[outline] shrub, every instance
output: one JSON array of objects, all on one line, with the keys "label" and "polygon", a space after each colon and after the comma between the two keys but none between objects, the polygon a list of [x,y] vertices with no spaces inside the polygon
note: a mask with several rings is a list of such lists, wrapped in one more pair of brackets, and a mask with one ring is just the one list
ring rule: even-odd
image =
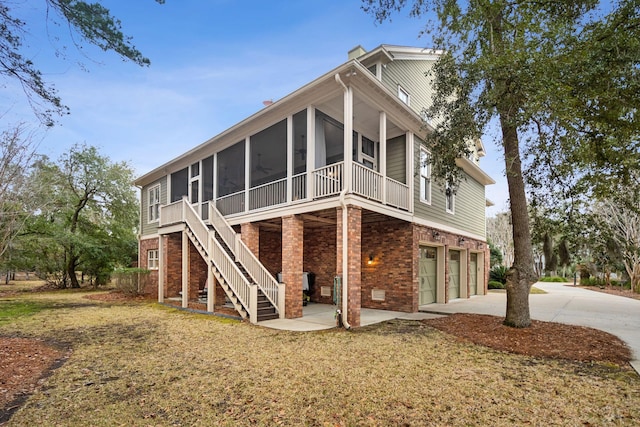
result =
[{"label": "shrub", "polygon": [[492,267],[490,271],[490,275],[489,280],[492,281],[500,282],[501,284],[505,284],[506,282],[506,274],[508,270],[509,269],[505,266],[501,265],[497,265],[493,267]]},{"label": "shrub", "polygon": [[116,288],[117,289],[128,295],[139,295],[143,293],[150,278],[150,270],[134,268],[117,269],[114,274],[114,280]]},{"label": "shrub", "polygon": [[488,282],[488,289],[503,289],[505,288],[504,284],[499,281],[496,281],[492,280]]},{"label": "shrub", "polygon": [[589,277],[587,278],[581,278],[580,281],[580,285],[583,286],[599,286],[602,284],[600,280],[594,277]]},{"label": "shrub", "polygon": [[562,277],[557,276],[553,276],[551,277],[543,277],[539,278],[539,281],[542,282],[555,282],[557,283],[570,281],[573,279],[569,280]]}]

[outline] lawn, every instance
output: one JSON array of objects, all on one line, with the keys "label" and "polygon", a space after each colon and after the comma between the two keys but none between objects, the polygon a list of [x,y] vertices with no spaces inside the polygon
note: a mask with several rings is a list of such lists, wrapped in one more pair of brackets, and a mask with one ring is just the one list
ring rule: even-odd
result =
[{"label": "lawn", "polygon": [[[0,336],[37,338],[71,351],[67,360],[42,381],[41,387],[14,413],[7,426],[58,425],[62,426],[163,425],[302,425],[335,426],[368,425],[546,425],[637,425],[640,421],[640,379],[633,371],[610,364],[569,362],[515,355],[467,343],[419,322],[393,321],[352,331],[337,330],[309,333],[277,331],[238,322],[166,308],[155,304],[101,302],[84,298],[86,292],[51,292],[14,296],[42,309],[0,324]],[[0,300],[0,312],[7,301]]]}]

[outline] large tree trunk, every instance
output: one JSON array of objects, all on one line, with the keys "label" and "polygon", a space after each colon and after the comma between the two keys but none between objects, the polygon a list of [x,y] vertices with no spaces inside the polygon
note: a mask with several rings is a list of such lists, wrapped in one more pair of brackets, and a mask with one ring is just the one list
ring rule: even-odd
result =
[{"label": "large tree trunk", "polygon": [[499,112],[503,138],[506,168],[506,175],[508,184],[512,221],[514,252],[514,262],[507,274],[506,290],[507,294],[507,301],[505,325],[516,327],[527,327],[531,324],[529,305],[529,294],[533,276],[533,260],[527,201],[522,171],[517,130],[516,126],[510,122],[508,112]]},{"label": "large tree trunk", "polygon": [[80,284],[75,273],[78,257],[70,254],[67,264],[66,272],[69,278],[70,282],[70,288],[80,288]]}]

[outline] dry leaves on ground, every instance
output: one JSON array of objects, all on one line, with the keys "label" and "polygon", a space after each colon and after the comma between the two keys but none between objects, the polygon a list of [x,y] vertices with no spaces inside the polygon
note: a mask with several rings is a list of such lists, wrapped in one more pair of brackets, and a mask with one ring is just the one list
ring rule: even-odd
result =
[{"label": "dry leaves on ground", "polygon": [[[534,321],[530,328],[516,329],[503,326],[501,318],[490,316],[458,314],[423,322],[427,325],[455,336],[461,341],[468,341],[503,351],[517,353],[536,358],[546,358],[567,359],[573,361],[594,361],[615,364],[629,370],[630,350],[616,337],[595,329],[545,322]],[[10,337],[0,337],[0,424],[8,419],[29,393],[36,389],[40,380],[65,357],[65,351],[47,345],[41,340]],[[317,346],[316,362],[326,357],[323,347],[326,341],[338,340],[341,346],[350,345],[351,340],[343,341],[340,335],[292,335],[260,332],[259,328],[244,328],[234,333],[253,335],[250,341],[257,345],[262,340],[270,341],[275,335],[283,338],[283,351],[295,351],[287,347],[290,340],[296,352],[300,350],[296,343],[299,339],[305,341],[305,355]],[[128,298],[116,293],[104,294],[91,294],[89,299],[113,302],[116,307],[118,301],[131,302]],[[363,328],[362,334],[367,335],[379,330],[381,334],[388,329],[401,328],[401,324],[383,325],[376,327]],[[217,362],[231,369],[237,365],[237,359],[228,356],[216,355]],[[180,342],[175,351],[181,354],[191,351],[193,344]],[[200,327],[219,328],[211,323],[203,324],[193,318],[190,323],[197,323]],[[163,335],[169,340],[181,336],[175,332]],[[239,393],[241,388],[236,390],[229,382],[226,389]],[[296,371],[296,367],[286,367],[289,376]],[[135,309],[123,312],[137,317]],[[228,348],[220,343],[215,344],[221,348]],[[216,366],[204,362],[202,366]],[[336,360],[330,365],[342,363]],[[172,324],[165,322],[165,328]],[[145,399],[153,399],[152,394]],[[181,333],[187,330],[182,326]],[[208,345],[203,341],[199,345]],[[209,350],[202,354],[211,354]],[[218,340],[222,339],[223,335],[219,335]],[[237,373],[230,377],[237,378]],[[408,344],[412,341],[402,341]],[[272,371],[271,376],[277,375]]]}]

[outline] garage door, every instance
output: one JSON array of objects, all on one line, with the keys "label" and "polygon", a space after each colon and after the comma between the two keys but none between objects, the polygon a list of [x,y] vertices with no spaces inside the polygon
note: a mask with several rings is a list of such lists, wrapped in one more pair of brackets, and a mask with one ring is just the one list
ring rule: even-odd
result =
[{"label": "garage door", "polygon": [[449,284],[448,288],[449,294],[449,299],[454,299],[460,297],[460,251],[450,250],[449,253]]},{"label": "garage door", "polygon": [[420,247],[419,272],[419,280],[420,284],[419,289],[419,305],[429,304],[436,302],[437,276],[437,252],[436,248],[430,247]]},{"label": "garage door", "polygon": [[478,257],[477,253],[470,253],[470,265],[469,269],[470,269],[469,281],[470,291],[470,295],[477,295],[477,261]]}]

